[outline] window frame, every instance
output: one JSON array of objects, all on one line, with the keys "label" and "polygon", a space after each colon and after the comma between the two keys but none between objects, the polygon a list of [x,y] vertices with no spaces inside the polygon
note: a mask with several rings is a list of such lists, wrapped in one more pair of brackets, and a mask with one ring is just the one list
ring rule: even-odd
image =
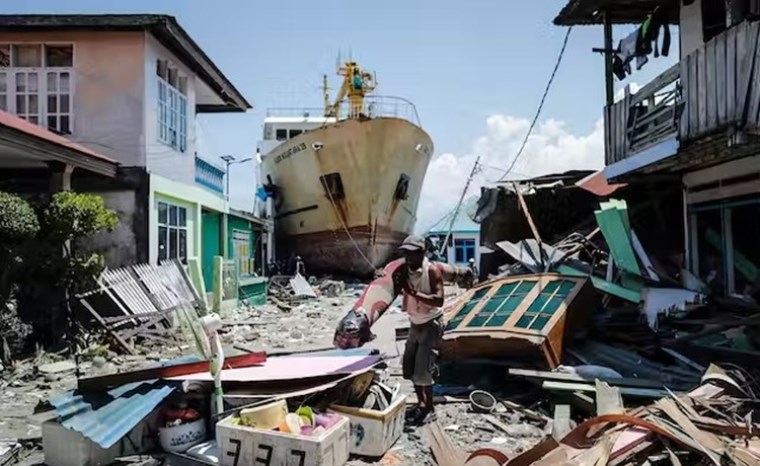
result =
[{"label": "window frame", "polygon": [[[75,43],[63,41],[15,41],[11,42],[0,42],[0,47],[8,50],[8,66],[0,65],[0,75],[4,75],[5,91],[0,91],[0,109],[57,133],[67,135],[74,134],[76,80],[74,71],[77,52]],[[40,49],[40,66],[15,66],[15,54],[16,46],[36,45]],[[47,47],[71,47],[71,66],[49,66],[47,59]],[[34,92],[17,90],[20,75],[24,75],[26,80],[31,73],[36,73],[37,88]],[[53,72],[56,76],[57,89],[51,92],[47,76]],[[60,83],[63,75],[68,75],[68,92],[60,92]],[[48,99],[52,96],[56,96],[56,110],[51,113]],[[30,104],[32,100],[30,96],[36,96],[37,112],[29,112]],[[68,96],[68,112],[61,112],[63,96]],[[25,112],[19,112],[18,98],[24,96]],[[55,118],[55,125],[49,125],[50,117]],[[66,128],[62,122],[68,117],[68,124]]]},{"label": "window frame", "polygon": [[[157,119],[158,133],[157,138],[159,142],[183,154],[188,152],[188,88],[188,77],[176,66],[170,61],[158,59],[156,63],[157,97]],[[166,69],[165,78],[161,73],[162,69]],[[176,85],[172,84],[172,80],[176,81]]]},{"label": "window frame", "polygon": [[[454,250],[454,263],[459,264],[465,264],[469,262],[470,257],[476,260],[477,256],[477,240],[473,238],[453,238]],[[460,261],[458,260],[458,256],[460,252],[462,252],[464,260]]]},{"label": "window frame", "polygon": [[[188,207],[161,200],[156,200],[157,219],[156,223],[157,245],[157,263],[161,263],[167,260],[179,259],[183,264],[187,263],[189,239],[188,216]],[[176,253],[173,257],[171,254],[171,235],[176,234]],[[172,208],[176,208],[176,224],[172,225]],[[163,205],[165,208],[165,220],[161,220],[161,209]],[[184,222],[181,222],[182,217],[181,212],[184,212]],[[184,236],[184,248],[182,247],[181,240]],[[164,248],[162,251],[162,240],[163,239]],[[162,233],[162,227],[166,231]],[[184,249],[184,255],[181,253]]]}]

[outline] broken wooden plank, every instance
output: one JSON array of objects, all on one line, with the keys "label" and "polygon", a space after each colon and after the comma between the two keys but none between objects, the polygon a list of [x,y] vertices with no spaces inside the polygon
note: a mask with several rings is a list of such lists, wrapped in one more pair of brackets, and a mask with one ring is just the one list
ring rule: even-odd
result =
[{"label": "broken wooden plank", "polygon": [[674,400],[664,398],[656,401],[655,406],[661,410],[677,424],[703,451],[716,465],[720,466],[721,462],[720,457],[725,452],[725,447],[719,438],[713,434],[699,429],[679,408]]},{"label": "broken wooden plank", "polygon": [[425,426],[425,435],[429,444],[436,461],[439,466],[462,466],[467,458],[467,454],[456,448],[438,422],[435,421]]},{"label": "broken wooden plank", "polygon": [[[541,371],[509,368],[509,375],[525,377],[530,379],[551,380],[571,382],[590,383],[594,383],[595,379],[582,377],[576,374],[565,373],[561,372]],[[644,388],[662,388],[666,385],[662,381],[653,379],[625,378],[611,378],[599,377],[598,379],[604,381],[613,386]],[[668,386],[672,388],[691,388],[683,385],[669,383]]]},{"label": "broken wooden plank", "polygon": [[706,367],[699,364],[674,350],[665,347],[661,347],[662,351],[663,351],[670,355],[685,365],[694,369],[702,373],[706,372]]},{"label": "broken wooden plank", "polygon": [[[568,391],[596,392],[596,387],[590,384],[574,383],[551,381],[544,381],[541,387],[547,390]],[[622,395],[649,398],[660,398],[668,396],[668,392],[665,390],[642,388],[626,387],[620,387],[620,391]]]},{"label": "broken wooden plank", "polygon": [[595,384],[596,392],[596,399],[597,415],[612,414],[623,414],[625,411],[621,395],[621,390],[617,387],[612,387],[608,384],[597,379]]},{"label": "broken wooden plank", "polygon": [[560,441],[572,430],[571,421],[570,417],[571,413],[570,406],[565,404],[559,404],[554,406],[554,414],[552,426],[552,436],[555,440]]},{"label": "broken wooden plank", "polygon": [[93,317],[108,333],[115,341],[117,343],[130,355],[134,355],[135,353],[128,343],[113,330],[112,330],[95,309],[83,298],[79,300],[82,305]]}]

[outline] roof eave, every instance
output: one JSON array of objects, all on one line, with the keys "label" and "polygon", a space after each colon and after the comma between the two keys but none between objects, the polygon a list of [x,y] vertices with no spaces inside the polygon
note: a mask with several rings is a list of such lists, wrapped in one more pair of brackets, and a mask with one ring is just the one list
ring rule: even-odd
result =
[{"label": "roof eave", "polygon": [[67,30],[148,31],[163,45],[177,56],[211,88],[224,103],[220,106],[238,109],[225,111],[245,111],[253,107],[183,28],[179,24],[173,16],[167,15],[116,14],[102,15],[63,15],[0,15],[0,31],[44,31]]},{"label": "roof eave", "polygon": [[237,106],[233,105],[217,104],[205,104],[201,105],[196,105],[196,113],[242,113],[252,107],[245,108],[241,108]]},{"label": "roof eave", "polygon": [[54,142],[45,140],[8,126],[0,125],[0,141],[6,144],[12,145],[25,150],[33,157],[35,156],[52,159],[85,170],[112,178],[116,177],[119,164],[116,162],[112,162],[100,159],[91,155]]},{"label": "roof eave", "polygon": [[[196,63],[189,63],[195,65],[193,71],[227,103],[221,107],[235,108],[239,111],[244,112],[253,107],[197,44],[179,24],[174,17],[166,16],[162,22],[161,26],[151,28],[151,33],[160,39],[159,34],[166,32],[177,44],[180,51],[185,52]],[[212,107],[220,107],[216,105]]]}]

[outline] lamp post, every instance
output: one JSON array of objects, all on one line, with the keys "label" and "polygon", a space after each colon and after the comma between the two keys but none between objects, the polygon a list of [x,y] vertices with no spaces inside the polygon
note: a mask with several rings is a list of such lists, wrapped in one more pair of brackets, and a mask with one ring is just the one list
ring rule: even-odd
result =
[{"label": "lamp post", "polygon": [[240,160],[236,160],[234,156],[230,155],[224,155],[220,157],[226,164],[226,199],[229,203],[229,196],[230,188],[229,190],[230,174],[230,166],[236,164],[241,164],[252,160],[254,158],[250,157]]}]

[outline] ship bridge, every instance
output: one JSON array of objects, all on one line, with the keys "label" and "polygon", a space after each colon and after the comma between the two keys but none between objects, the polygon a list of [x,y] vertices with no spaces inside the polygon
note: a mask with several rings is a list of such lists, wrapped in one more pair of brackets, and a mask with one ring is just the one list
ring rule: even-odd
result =
[{"label": "ship bridge", "polygon": [[[294,138],[305,132],[320,128],[346,118],[340,118],[350,114],[350,103],[347,99],[340,103],[337,116],[324,116],[325,108],[276,108],[268,109],[264,122],[263,137],[258,146],[258,152],[263,157],[284,142]],[[368,96],[364,98],[363,107],[360,117],[372,119],[377,118],[400,118],[411,122],[421,128],[419,116],[413,103],[403,98],[390,96]]]}]

